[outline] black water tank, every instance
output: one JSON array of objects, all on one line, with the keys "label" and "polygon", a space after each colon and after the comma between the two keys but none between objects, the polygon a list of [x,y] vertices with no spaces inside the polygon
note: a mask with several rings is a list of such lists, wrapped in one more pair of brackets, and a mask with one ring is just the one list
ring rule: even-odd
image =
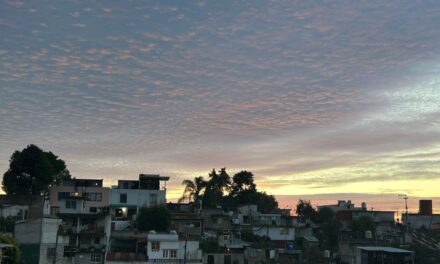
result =
[{"label": "black water tank", "polygon": [[419,214],[422,215],[432,215],[432,200],[419,200]]}]

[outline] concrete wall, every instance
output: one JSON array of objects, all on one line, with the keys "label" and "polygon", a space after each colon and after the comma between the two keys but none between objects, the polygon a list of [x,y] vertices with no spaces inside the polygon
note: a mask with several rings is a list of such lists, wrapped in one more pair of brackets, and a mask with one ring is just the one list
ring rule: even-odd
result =
[{"label": "concrete wall", "polygon": [[[127,189],[111,189],[110,194],[110,205],[115,206],[120,206],[129,205],[143,207],[148,207],[156,205],[162,205],[166,203],[166,198],[164,190],[149,190]],[[120,194],[127,194],[127,203],[120,203]],[[151,200],[151,195],[155,194],[157,198],[157,204],[153,204]]]},{"label": "concrete wall", "polygon": [[423,227],[427,229],[432,229],[430,228],[437,227],[440,223],[440,214],[427,215],[409,214],[407,215],[409,216],[405,216],[405,214],[402,214],[401,219],[403,220],[404,224],[409,224],[414,228],[419,229]]},{"label": "concrete wall", "polygon": [[295,228],[291,227],[254,227],[252,232],[256,235],[263,236],[269,236],[271,240],[287,240],[291,241],[295,240]]},{"label": "concrete wall", "polygon": [[[154,259],[164,259],[163,254],[163,250],[177,250],[177,254],[176,259],[184,260],[185,248],[185,241],[179,239],[177,234],[148,234],[147,253],[150,261]],[[192,260],[201,259],[202,257],[201,251],[199,249],[199,241],[187,241],[186,250],[188,260]],[[152,251],[152,241],[159,241],[160,245],[160,249],[157,251]]]},{"label": "concrete wall", "polygon": [[5,217],[3,218],[10,217],[15,217],[19,215],[21,215],[21,220],[25,220],[25,212],[29,210],[29,205],[4,205],[0,206],[0,217]]}]

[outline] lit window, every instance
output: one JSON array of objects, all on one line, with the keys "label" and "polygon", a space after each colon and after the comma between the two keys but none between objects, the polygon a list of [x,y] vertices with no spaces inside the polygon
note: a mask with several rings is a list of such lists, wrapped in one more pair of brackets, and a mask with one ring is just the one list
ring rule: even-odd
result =
[{"label": "lit window", "polygon": [[102,261],[101,254],[97,253],[96,255],[96,253],[92,253],[90,256],[90,262],[93,263],[101,263]]},{"label": "lit window", "polygon": [[159,251],[160,249],[160,242],[158,241],[152,241],[151,244],[151,250],[154,251]]}]

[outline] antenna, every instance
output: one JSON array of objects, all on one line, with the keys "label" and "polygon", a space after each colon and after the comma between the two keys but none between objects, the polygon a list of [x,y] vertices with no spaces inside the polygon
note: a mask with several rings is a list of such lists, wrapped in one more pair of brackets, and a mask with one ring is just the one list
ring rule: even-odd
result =
[{"label": "antenna", "polygon": [[408,207],[407,203],[408,197],[406,194],[398,194],[398,198],[400,199],[404,199],[405,201],[405,220],[407,220],[408,212]]}]

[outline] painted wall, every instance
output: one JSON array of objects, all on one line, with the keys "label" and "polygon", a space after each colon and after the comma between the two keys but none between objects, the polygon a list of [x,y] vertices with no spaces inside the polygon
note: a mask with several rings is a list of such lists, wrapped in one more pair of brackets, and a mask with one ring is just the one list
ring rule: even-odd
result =
[{"label": "painted wall", "polygon": [[[149,190],[127,189],[111,189],[110,194],[110,206],[121,206],[127,205],[143,207],[148,207],[156,205],[162,205],[166,203],[166,198],[164,190]],[[127,203],[121,203],[120,198],[120,194],[127,194]],[[151,199],[152,195],[156,195],[157,199],[157,204],[152,203]]]}]

